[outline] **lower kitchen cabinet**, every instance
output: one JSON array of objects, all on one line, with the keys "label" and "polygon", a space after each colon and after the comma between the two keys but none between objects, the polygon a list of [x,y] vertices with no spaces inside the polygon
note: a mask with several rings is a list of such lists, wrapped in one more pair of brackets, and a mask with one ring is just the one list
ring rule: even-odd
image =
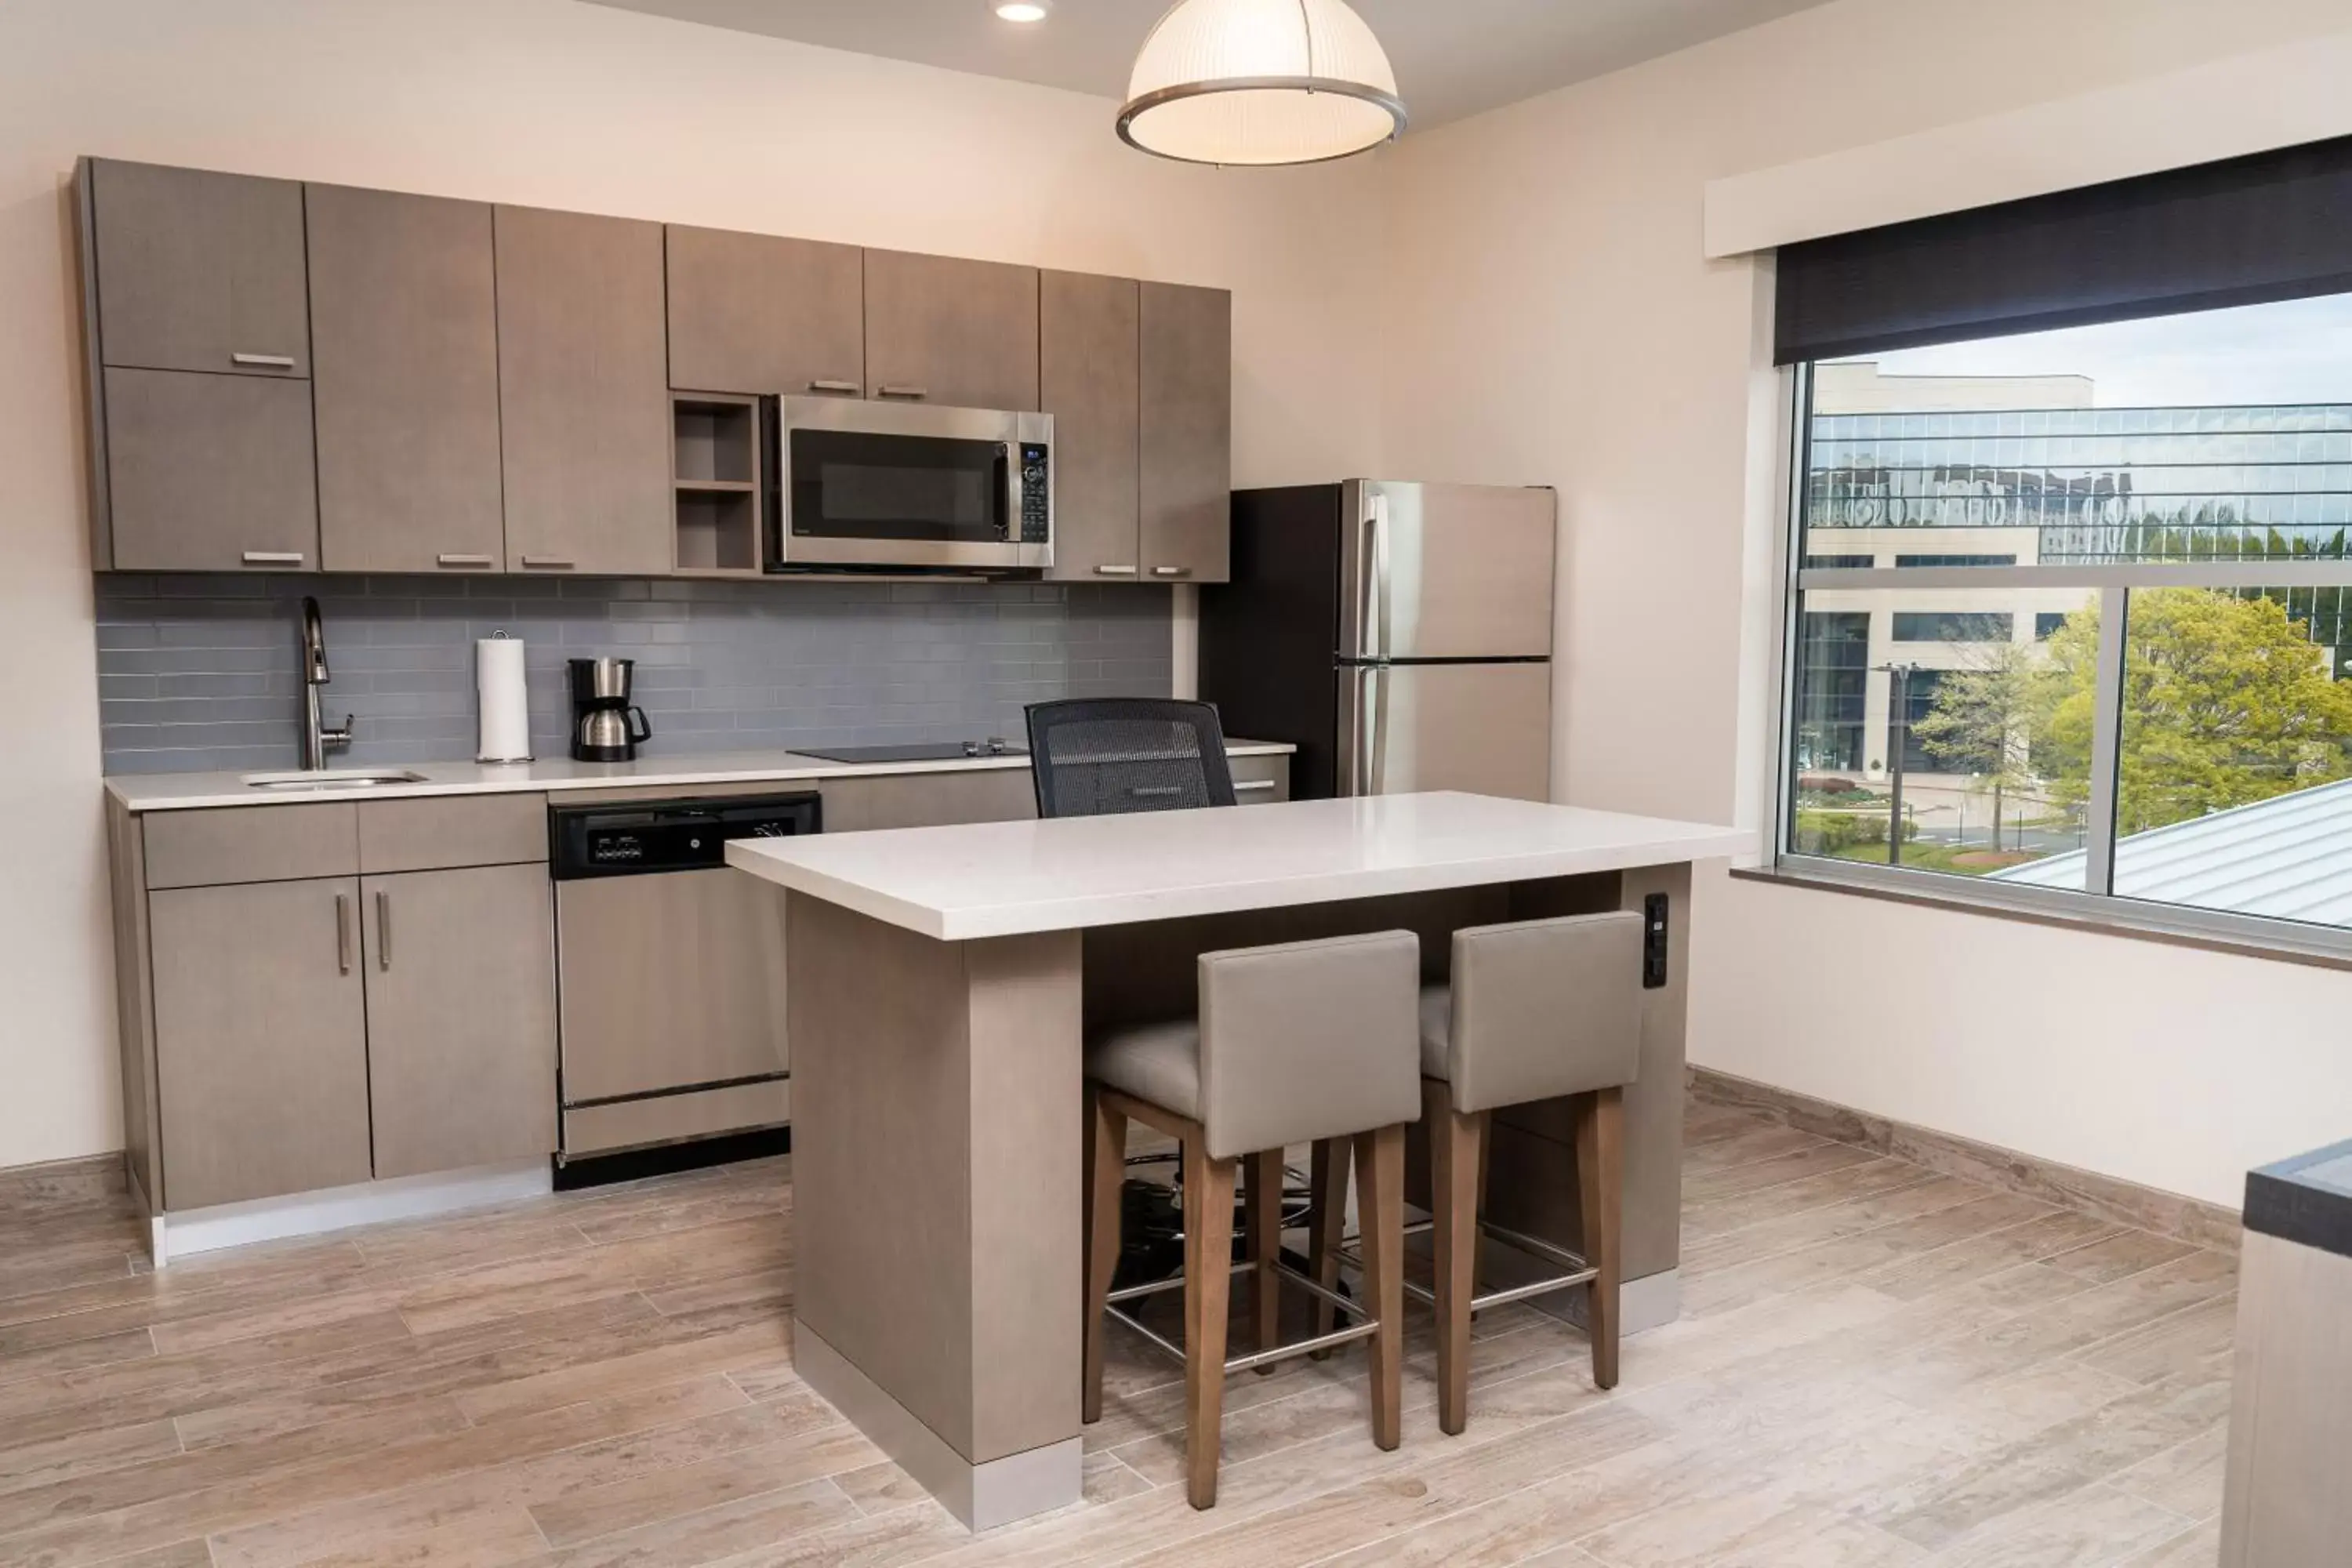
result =
[{"label": "lower kitchen cabinet", "polygon": [[158,1202],[175,1211],[348,1184],[369,1180],[371,1171],[367,1005],[357,931],[362,884],[355,877],[163,889],[149,895],[150,942],[164,1191]]},{"label": "lower kitchen cabinet", "polygon": [[549,882],[543,864],[522,864],[366,877],[361,882],[368,1047],[367,1068],[373,1104],[374,1176],[385,1178],[545,1156],[556,1144],[556,998]]}]

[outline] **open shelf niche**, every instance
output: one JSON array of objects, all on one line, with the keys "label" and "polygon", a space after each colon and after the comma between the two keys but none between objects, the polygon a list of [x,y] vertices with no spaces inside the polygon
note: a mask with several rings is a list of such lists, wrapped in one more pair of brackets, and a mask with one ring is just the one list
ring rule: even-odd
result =
[{"label": "open shelf niche", "polygon": [[672,395],[677,568],[683,573],[755,576],[761,571],[761,453],[759,437],[759,399],[748,395],[676,392]]}]

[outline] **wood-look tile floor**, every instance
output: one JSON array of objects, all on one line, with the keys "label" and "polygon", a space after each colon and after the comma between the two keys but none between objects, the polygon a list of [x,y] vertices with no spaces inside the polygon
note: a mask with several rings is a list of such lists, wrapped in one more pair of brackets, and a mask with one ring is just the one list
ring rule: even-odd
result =
[{"label": "wood-look tile floor", "polygon": [[1169,1365],[1119,1334],[1103,1423],[1088,1431],[1085,1504],[974,1539],[796,1379],[790,1367],[791,1194],[788,1161],[766,1162],[451,1218],[218,1255],[147,1271],[125,1200],[93,1175],[0,1175],[0,1563],[188,1568],[397,1563],[420,1568],[822,1563],[1542,1564],[1549,1568],[1908,1565],[2174,1568],[2215,1561],[2234,1261],[1727,1111],[1695,1106],[1686,1127],[1685,1318],[1627,1343],[1621,1389],[1596,1393],[1581,1336],[1522,1306],[1480,1321],[1470,1431],[1438,1433],[1426,1321],[1416,1318],[1403,1447],[1383,1455],[1369,1442],[1360,1353],[1231,1380],[1219,1507],[1194,1513],[1181,1496],[1181,1394]]}]

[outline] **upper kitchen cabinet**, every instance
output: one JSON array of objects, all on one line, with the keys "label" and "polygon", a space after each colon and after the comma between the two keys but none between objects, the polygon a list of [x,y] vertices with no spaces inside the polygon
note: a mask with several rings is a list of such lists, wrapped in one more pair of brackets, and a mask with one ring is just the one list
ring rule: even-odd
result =
[{"label": "upper kitchen cabinet", "polygon": [[96,159],[84,163],[87,238],[92,246],[100,363],[145,369],[302,377],[310,370],[302,185],[294,182]]},{"label": "upper kitchen cabinet", "polygon": [[1035,268],[872,249],[864,251],[866,387],[868,397],[917,400],[945,405],[1024,411],[1039,409],[1039,274]]},{"label": "upper kitchen cabinet", "polygon": [[511,570],[647,576],[672,570],[671,415],[667,361],[663,229],[657,223],[499,205],[495,213],[499,422],[503,461],[506,559]]},{"label": "upper kitchen cabinet", "polygon": [[866,384],[863,254],[857,247],[672,225],[667,228],[669,384],[678,389],[764,395],[862,395]]},{"label": "upper kitchen cabinet", "polygon": [[318,353],[313,380],[320,563],[326,571],[387,572],[496,571],[505,561],[499,433],[499,372],[492,209],[485,204],[313,184],[306,191],[311,328]]},{"label": "upper kitchen cabinet", "polygon": [[1223,290],[1144,281],[1139,297],[1140,383],[1140,553],[1144,577],[1160,581],[1221,582],[1229,578],[1232,396],[1231,357],[1231,295]]},{"label": "upper kitchen cabinet", "polygon": [[1040,276],[1039,372],[1043,410],[1054,416],[1055,563],[1050,577],[1070,581],[1132,579],[1140,572],[1139,525],[1139,284],[1131,279],[1046,270]]},{"label": "upper kitchen cabinet", "polygon": [[308,382],[110,367],[101,370],[105,459],[95,559],[100,566],[145,571],[315,571],[318,542],[310,387]]}]

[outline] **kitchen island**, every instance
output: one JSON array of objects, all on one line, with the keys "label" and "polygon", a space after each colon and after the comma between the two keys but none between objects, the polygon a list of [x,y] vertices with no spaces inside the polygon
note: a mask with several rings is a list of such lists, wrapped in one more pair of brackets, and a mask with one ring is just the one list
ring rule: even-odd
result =
[{"label": "kitchen island", "polygon": [[[1498,921],[1631,907],[1664,924],[1644,996],[1641,1078],[1627,1093],[1624,1246],[1628,1328],[1674,1316],[1677,1243],[1690,864],[1753,850],[1754,835],[1724,827],[1444,792],[1119,816],[995,823],[729,845],[730,864],[786,889],[787,1021],[794,1055],[795,1362],[802,1374],[967,1523],[981,1530],[1080,1500],[1081,1043],[1087,1026],[1191,1011],[1195,958],[1202,951],[1359,931],[1408,928],[1421,934],[1425,974],[1443,977],[1451,930]],[[1489,1213],[1504,1225],[1572,1247],[1580,1238],[1565,1101],[1498,1113],[1490,1158]]]}]

